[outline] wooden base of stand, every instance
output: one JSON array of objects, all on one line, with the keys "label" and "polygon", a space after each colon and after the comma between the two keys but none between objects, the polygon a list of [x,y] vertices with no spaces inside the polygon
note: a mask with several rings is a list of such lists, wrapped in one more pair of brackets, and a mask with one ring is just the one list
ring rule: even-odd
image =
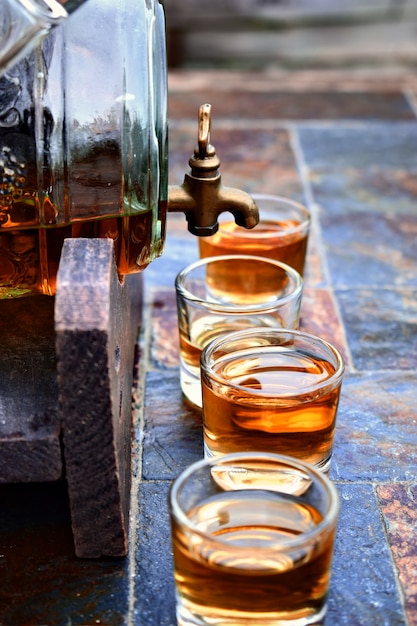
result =
[{"label": "wooden base of stand", "polygon": [[0,377],[0,482],[54,481],[64,474],[67,480],[76,555],[80,557],[125,556],[128,550],[128,524],[130,495],[132,390],[136,339],[141,317],[142,275],[138,274],[127,276],[121,285],[118,279],[114,261],[113,242],[108,239],[70,239],[65,241],[62,252],[55,298],[33,297],[1,302]]}]

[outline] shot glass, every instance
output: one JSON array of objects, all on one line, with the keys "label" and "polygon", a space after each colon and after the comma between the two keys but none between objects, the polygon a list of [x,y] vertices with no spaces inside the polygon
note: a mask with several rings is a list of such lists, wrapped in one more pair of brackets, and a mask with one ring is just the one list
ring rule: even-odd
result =
[{"label": "shot glass", "polygon": [[202,351],[201,358],[202,408],[205,456],[247,451],[262,451],[289,455],[310,463],[326,473],[330,467],[339,399],[344,369],[344,362],[338,350],[323,339],[298,330],[286,329],[257,328],[234,332],[215,340]]},{"label": "shot glass", "polygon": [[251,194],[258,207],[260,218],[258,225],[251,229],[247,229],[236,224],[229,214],[225,213],[219,216],[219,229],[216,234],[209,237],[200,237],[199,242],[200,258],[229,254],[245,254],[263,256],[283,262],[295,268],[303,277],[310,225],[310,213],[303,205],[288,198],[270,195]]},{"label": "shot glass", "polygon": [[[303,285],[303,281],[297,271],[282,263],[265,258],[243,255],[226,255],[197,261],[180,271],[175,281],[177,302],[180,350],[180,381],[183,394],[194,405],[201,408],[202,404],[200,370],[200,355],[203,348],[211,341],[217,337],[231,331],[260,327],[298,328]],[[233,275],[233,282],[228,278]]]},{"label": "shot glass", "polygon": [[334,485],[326,476],[311,465],[287,456],[265,453],[237,453],[199,461],[187,468],[173,483],[169,496],[177,606],[178,626],[238,626],[303,626],[322,623],[325,613],[339,505],[339,498]]}]

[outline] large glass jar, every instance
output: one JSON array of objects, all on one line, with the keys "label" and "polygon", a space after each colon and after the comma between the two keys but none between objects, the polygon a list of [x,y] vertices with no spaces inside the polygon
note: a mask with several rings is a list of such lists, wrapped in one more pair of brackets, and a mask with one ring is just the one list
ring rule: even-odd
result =
[{"label": "large glass jar", "polygon": [[88,0],[59,26],[54,28],[36,49],[0,78],[0,299],[37,293],[54,294],[57,270],[63,241],[68,237],[109,237],[114,238],[117,268],[121,275],[142,270],[161,253],[164,241],[167,197],[167,115],[164,9],[158,0]]}]

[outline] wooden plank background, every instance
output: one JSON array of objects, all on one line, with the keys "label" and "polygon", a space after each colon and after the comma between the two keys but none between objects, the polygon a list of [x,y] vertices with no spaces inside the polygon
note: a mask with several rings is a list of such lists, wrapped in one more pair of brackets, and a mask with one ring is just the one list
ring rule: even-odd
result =
[{"label": "wooden plank background", "polygon": [[164,0],[167,28],[168,58],[170,67],[201,68],[209,67],[255,69],[274,67],[281,69],[354,68],[414,69],[417,58],[417,0],[213,0],[204,3],[199,0]]}]

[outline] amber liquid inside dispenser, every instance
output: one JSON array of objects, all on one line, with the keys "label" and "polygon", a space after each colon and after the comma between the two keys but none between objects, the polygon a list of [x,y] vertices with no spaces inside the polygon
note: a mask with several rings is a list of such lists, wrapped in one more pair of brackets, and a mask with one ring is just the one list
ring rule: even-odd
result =
[{"label": "amber liquid inside dispenser", "polygon": [[[51,197],[45,196],[42,201],[35,189],[36,169],[32,166],[20,167],[10,155],[4,155],[0,166],[3,171],[3,181],[0,196],[0,290],[9,297],[37,293],[51,295],[55,294],[56,278],[64,238],[78,237],[93,238],[110,238],[114,240],[116,265],[120,275],[143,271],[155,255],[152,242],[155,227],[153,210],[144,206],[134,214],[119,214],[114,210],[123,203],[121,183],[117,176],[119,157],[108,150],[103,150],[98,156],[74,165],[70,174],[71,195],[75,208],[69,223],[57,223],[59,212]],[[165,229],[166,201],[158,206],[157,226],[162,234]],[[40,214],[45,225],[39,227]],[[5,180],[5,172],[9,174],[9,181]],[[67,195],[64,200],[68,205],[69,199]],[[5,160],[4,156],[9,156],[9,163]],[[91,217],[82,218],[83,213]]]}]

